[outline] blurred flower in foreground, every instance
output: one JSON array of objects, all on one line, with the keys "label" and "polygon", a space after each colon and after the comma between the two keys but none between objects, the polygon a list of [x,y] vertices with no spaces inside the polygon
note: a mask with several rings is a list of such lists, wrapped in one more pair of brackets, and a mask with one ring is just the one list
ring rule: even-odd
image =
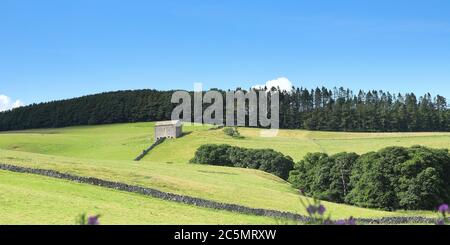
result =
[{"label": "blurred flower in foreground", "polygon": [[81,225],[99,225],[99,221],[100,215],[92,215],[88,217],[87,217],[86,213],[82,213],[84,214],[79,215],[76,220],[76,224]]},{"label": "blurred flower in foreground", "polygon": [[97,216],[90,216],[88,219],[88,220],[87,224],[90,225],[99,225],[99,215],[95,215]]},{"label": "blurred flower in foreground", "polygon": [[356,225],[356,220],[352,217],[348,218],[350,219],[338,220],[334,223],[337,225]]},{"label": "blurred flower in foreground", "polygon": [[436,223],[436,225],[445,225],[449,223],[449,221],[447,215],[450,212],[448,204],[441,204],[438,208],[439,218]]},{"label": "blurred flower in foreground", "polygon": [[300,197],[300,201],[303,206],[306,210],[310,220],[306,222],[306,224],[313,225],[356,225],[356,221],[352,216],[348,219],[335,221],[331,220],[330,215],[326,216],[325,215],[326,210],[325,206],[321,204],[319,200],[314,198],[312,203],[308,197],[301,197],[305,196],[305,192],[301,187],[299,190]]},{"label": "blurred flower in foreground", "polygon": [[438,211],[442,214],[443,214],[449,213],[449,208],[448,204],[443,204],[439,206]]}]

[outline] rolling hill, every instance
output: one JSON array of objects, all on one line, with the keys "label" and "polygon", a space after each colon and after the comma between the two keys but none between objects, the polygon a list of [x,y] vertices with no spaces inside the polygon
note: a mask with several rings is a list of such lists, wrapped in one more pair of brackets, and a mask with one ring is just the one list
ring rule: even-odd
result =
[{"label": "rolling hill", "polygon": [[[209,126],[184,126],[186,135],[179,139],[169,140],[158,146],[140,162],[131,161],[153,141],[153,123],[132,123],[130,124],[117,124],[4,132],[0,133],[0,162],[21,166],[55,170],[78,175],[94,177],[157,189],[163,191],[256,208],[264,208],[305,214],[297,191],[286,182],[272,175],[256,170],[187,164],[198,146],[207,143],[224,143],[251,148],[272,148],[292,157],[297,161],[308,152],[322,151],[332,153],[343,151],[351,151],[362,153],[393,145],[408,146],[417,144],[440,148],[450,148],[450,133],[364,133],[316,132],[300,130],[281,130],[278,136],[274,138],[259,137],[259,129],[245,128],[239,129],[244,139],[234,139]],[[361,217],[374,217],[418,215],[435,217],[431,211],[404,211],[390,212],[360,208],[346,205],[324,202],[332,218]],[[69,195],[83,195],[84,190],[92,187],[41,177],[33,176],[35,182],[54,182],[57,187],[51,190]],[[150,216],[141,222],[131,218],[114,219],[105,217],[115,216],[114,209],[103,208],[104,213],[106,223],[154,223]],[[46,212],[42,210],[42,218],[37,214],[33,217],[34,223],[53,223],[57,220],[73,219],[80,211],[69,208],[61,212],[68,217],[49,220],[44,218]],[[272,220],[245,215],[235,221],[239,223],[272,223]],[[19,216],[14,222],[11,209],[0,212],[0,224],[2,219],[14,223],[22,223]],[[4,192],[5,200],[17,198],[33,204],[39,199],[27,199],[25,194],[18,198],[10,192]],[[202,216],[198,215],[199,219],[180,219],[178,223],[206,223],[207,219],[202,222]],[[168,210],[166,222],[171,223],[172,218],[176,220],[177,214]],[[91,200],[83,199],[87,203],[82,205],[87,213],[92,209]],[[111,191],[95,187],[100,196]],[[116,192],[124,196],[130,195],[137,198],[147,199],[132,194]],[[187,207],[207,213],[209,209]],[[28,211],[26,206],[19,208],[14,212]],[[14,175],[25,183],[27,178]],[[2,176],[9,176],[11,182],[11,174],[2,172]],[[220,211],[224,212],[224,216],[237,214]],[[26,192],[27,186],[22,186],[22,192]],[[42,184],[46,190],[51,186]],[[66,207],[63,201],[58,205]],[[213,221],[221,224],[221,219]],[[162,204],[168,201],[157,200]],[[125,201],[122,207],[128,207]],[[73,191],[66,194],[66,189]],[[222,223],[227,223],[225,216]],[[156,223],[162,221],[155,218]],[[148,202],[154,202],[150,197]],[[5,181],[0,182],[5,186]]]}]

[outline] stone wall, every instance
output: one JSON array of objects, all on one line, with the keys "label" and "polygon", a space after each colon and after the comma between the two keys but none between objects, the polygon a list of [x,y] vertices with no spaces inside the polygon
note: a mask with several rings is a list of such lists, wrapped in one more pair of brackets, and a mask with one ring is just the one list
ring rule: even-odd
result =
[{"label": "stone wall", "polygon": [[160,138],[156,140],[150,147],[146,149],[138,156],[134,159],[135,161],[139,161],[149,153],[153,148],[162,143],[165,139],[166,138]]}]

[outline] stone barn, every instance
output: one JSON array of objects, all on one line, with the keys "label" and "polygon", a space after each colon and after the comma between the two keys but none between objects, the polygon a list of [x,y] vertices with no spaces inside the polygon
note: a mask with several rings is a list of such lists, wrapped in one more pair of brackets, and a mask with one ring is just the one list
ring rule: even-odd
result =
[{"label": "stone barn", "polygon": [[174,120],[176,121],[167,121],[157,122],[155,125],[154,133],[155,141],[158,140],[162,138],[177,138],[182,136],[182,123],[178,120]]}]

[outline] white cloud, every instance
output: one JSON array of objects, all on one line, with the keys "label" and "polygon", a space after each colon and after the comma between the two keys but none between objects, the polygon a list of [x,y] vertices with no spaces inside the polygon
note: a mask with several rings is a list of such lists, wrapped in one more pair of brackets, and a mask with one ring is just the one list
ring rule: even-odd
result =
[{"label": "white cloud", "polygon": [[10,97],[9,97],[5,95],[0,94],[0,111],[4,111],[19,107],[23,106],[24,104],[21,100],[17,100],[13,102]]},{"label": "white cloud", "polygon": [[256,85],[252,87],[255,88],[262,88],[266,87],[269,89],[273,87],[278,87],[282,90],[291,91],[293,85],[292,82],[290,82],[288,78],[285,77],[281,77],[276,79],[267,81],[265,85]]}]

